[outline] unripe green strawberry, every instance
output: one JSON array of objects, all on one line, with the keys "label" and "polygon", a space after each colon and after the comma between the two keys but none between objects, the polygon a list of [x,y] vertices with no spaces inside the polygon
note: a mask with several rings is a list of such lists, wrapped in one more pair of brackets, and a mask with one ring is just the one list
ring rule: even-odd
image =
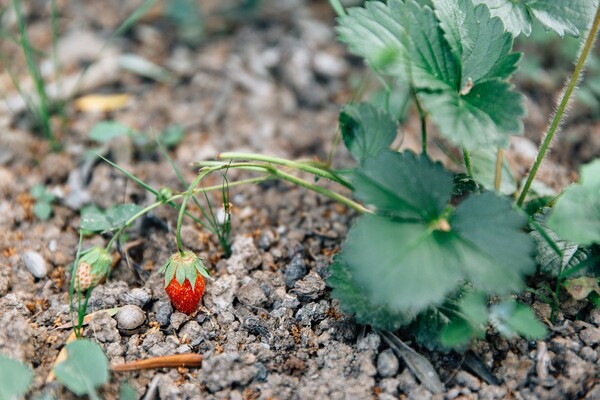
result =
[{"label": "unripe green strawberry", "polygon": [[200,258],[194,253],[190,251],[183,251],[174,253],[160,271],[165,274],[165,289],[176,309],[181,312],[188,314],[192,313],[196,310],[204,292],[204,280],[203,276],[209,277],[208,271],[205,268]]},{"label": "unripe green strawberry", "polygon": [[98,246],[95,246],[81,253],[75,273],[75,290],[83,292],[98,285],[108,274],[110,270],[112,262],[112,258],[109,252],[105,249]]}]

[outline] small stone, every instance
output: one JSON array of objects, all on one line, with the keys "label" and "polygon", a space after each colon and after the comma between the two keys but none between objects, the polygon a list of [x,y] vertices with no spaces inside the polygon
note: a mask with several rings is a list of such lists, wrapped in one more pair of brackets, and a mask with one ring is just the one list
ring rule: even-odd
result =
[{"label": "small stone", "polygon": [[138,332],[146,319],[146,315],[143,310],[139,307],[135,305],[124,305],[119,311],[116,315],[117,325],[119,330],[122,334],[131,335]]},{"label": "small stone", "polygon": [[416,381],[412,373],[406,368],[402,372],[398,377],[398,387],[402,393],[410,393],[414,391],[419,386]]},{"label": "small stone", "polygon": [[275,232],[269,229],[264,229],[261,233],[257,243],[260,248],[264,250],[266,250],[270,248],[276,240],[276,236]]},{"label": "small stone", "polygon": [[479,391],[481,388],[481,381],[476,377],[465,371],[460,370],[454,378],[455,382],[459,385],[467,387],[470,391]]},{"label": "small stone", "polygon": [[211,289],[207,294],[204,299],[206,307],[216,314],[218,314],[232,307],[233,301],[235,297],[238,281],[236,276],[227,274],[220,277],[211,284]]},{"label": "small stone", "polygon": [[243,386],[249,383],[256,375],[258,371],[256,365],[249,364],[244,365],[243,360],[239,353],[235,352],[230,352],[208,357],[203,360],[202,367],[202,373],[199,374],[199,379],[210,391],[214,393],[226,388],[233,386]]},{"label": "small stone", "polygon": [[26,251],[22,256],[22,260],[25,266],[34,277],[39,279],[43,278],[47,275],[48,271],[47,263],[42,256],[38,253],[34,251]]},{"label": "small stone", "polygon": [[178,387],[173,379],[167,375],[162,375],[158,382],[158,393],[160,399],[171,399],[173,400],[181,398],[181,393]]},{"label": "small stone", "polygon": [[592,363],[596,362],[598,358],[598,355],[596,351],[590,347],[586,346],[581,349],[580,354],[583,359]]},{"label": "small stone", "polygon": [[173,328],[178,330],[182,325],[184,323],[189,320],[189,316],[183,313],[179,312],[175,312],[171,314],[170,323]]},{"label": "small stone", "polygon": [[313,67],[317,73],[326,77],[332,78],[336,78],[341,76],[347,71],[347,67],[344,59],[322,51],[315,54],[313,58]]},{"label": "small stone", "polygon": [[325,283],[319,275],[315,273],[310,273],[309,275],[295,283],[294,288],[290,292],[297,295],[301,301],[313,301],[317,299],[324,293],[325,289]]},{"label": "small stone", "polygon": [[379,385],[383,392],[388,394],[391,395],[397,395],[399,382],[398,379],[394,378],[385,378],[380,380]]},{"label": "small stone", "polygon": [[600,308],[594,308],[590,313],[590,317],[589,315],[590,322],[596,326],[596,327],[600,327]]},{"label": "small stone", "polygon": [[483,387],[478,393],[480,400],[497,400],[504,399],[507,394],[507,388],[503,386],[488,385]]},{"label": "small stone", "polygon": [[251,281],[250,283],[242,285],[239,289],[237,293],[237,297],[239,301],[243,304],[254,307],[261,307],[267,302],[267,298],[262,290],[261,290],[256,281]]},{"label": "small stone", "polygon": [[284,273],[284,280],[287,287],[289,288],[293,287],[296,282],[301,279],[306,275],[307,271],[306,265],[302,253],[297,253],[292,259],[290,263],[285,266]]},{"label": "small stone", "polygon": [[151,290],[145,287],[143,288],[135,288],[122,294],[121,299],[123,303],[128,304],[135,305],[139,307],[143,307],[151,300],[152,296]]},{"label": "small stone", "polygon": [[153,305],[152,310],[154,313],[156,321],[162,326],[167,326],[170,322],[170,317],[173,312],[173,307],[169,301],[158,301]]},{"label": "small stone", "polygon": [[202,334],[202,329],[199,323],[195,321],[189,321],[183,325],[179,331],[179,336],[182,341],[188,340],[190,346],[196,346],[204,340],[204,336]]},{"label": "small stone", "polygon": [[600,343],[600,328],[596,328],[591,326],[582,330],[579,334],[580,339],[587,345],[590,346],[596,345],[596,344]]},{"label": "small stone", "polygon": [[399,367],[399,362],[397,358],[391,349],[386,349],[379,354],[377,358],[377,371],[381,377],[385,378],[394,376],[397,374]]},{"label": "small stone", "polygon": [[296,315],[296,319],[301,325],[306,326],[311,326],[313,322],[317,322],[322,320],[327,317],[328,305],[326,301],[322,301],[318,303],[312,302],[307,304],[299,309]]},{"label": "small stone", "polygon": [[237,273],[244,274],[249,270],[253,270],[262,264],[262,257],[252,238],[244,236],[237,236],[232,245],[232,256],[227,261],[227,269],[229,273]]}]

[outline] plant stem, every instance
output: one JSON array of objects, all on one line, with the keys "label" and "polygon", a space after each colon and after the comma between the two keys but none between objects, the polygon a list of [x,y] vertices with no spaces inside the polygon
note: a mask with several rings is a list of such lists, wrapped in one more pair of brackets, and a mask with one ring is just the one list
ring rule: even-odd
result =
[{"label": "plant stem", "polygon": [[347,181],[333,172],[317,167],[306,162],[289,160],[282,158],[257,154],[232,152],[220,153],[217,158],[222,159],[239,160],[239,159],[264,162],[275,164],[282,165],[306,172],[310,173],[314,175],[328,179],[340,184],[352,190],[352,185]]},{"label": "plant stem", "polygon": [[570,98],[576,87],[586,62],[587,57],[593,46],[596,34],[600,25],[600,3],[597,8],[593,23],[587,37],[583,47],[571,78],[566,87],[553,118],[550,126],[543,141],[534,163],[531,169],[523,189],[516,204],[520,207],[522,206],[534,180],[540,166],[550,146],[554,136],[558,129],[569,103]]},{"label": "plant stem", "polygon": [[[341,203],[361,213],[370,213],[372,212],[360,204],[346,197],[335,192],[284,172],[276,168],[269,164],[265,164],[245,162],[235,163],[219,164],[223,168],[228,167],[234,169],[241,169],[256,172],[267,173],[268,175],[265,179],[282,179],[297,185],[308,189],[323,195]],[[200,165],[213,166],[218,166],[217,162],[214,161],[210,162],[204,162]]]},{"label": "plant stem", "polygon": [[470,178],[474,179],[474,174],[472,165],[471,161],[471,157],[469,151],[465,148],[463,148],[463,154],[464,162],[467,174]]},{"label": "plant stem", "polygon": [[269,171],[273,176],[287,181],[297,185],[311,190],[315,192],[330,198],[355,210],[361,213],[373,213],[360,204],[346,197],[328,189],[313,184],[302,179],[286,173],[282,171],[274,169],[273,171]]},{"label": "plant stem", "polygon": [[495,168],[495,172],[494,187],[496,191],[500,191],[502,175],[502,169],[503,163],[504,151],[503,149],[499,147],[497,151],[497,155]]},{"label": "plant stem", "polygon": [[209,168],[203,171],[201,171],[192,183],[188,188],[184,195],[183,201],[179,211],[176,230],[176,237],[177,247],[180,253],[183,253],[183,244],[181,240],[181,230],[183,218],[184,217],[188,201],[193,196],[193,192],[196,187],[204,177],[210,173],[219,169],[219,166],[214,168]]},{"label": "plant stem", "polygon": [[184,196],[183,194],[179,194],[171,197],[164,202],[158,201],[146,207],[128,219],[115,233],[108,243],[105,248],[109,251],[114,243],[126,228],[138,218],[150,211],[154,209],[167,202],[171,202]]},{"label": "plant stem", "polygon": [[426,155],[428,154],[427,135],[427,116],[425,111],[422,107],[413,87],[412,91],[418,113],[420,117],[421,127],[422,150],[422,154]]},{"label": "plant stem", "polygon": [[342,17],[346,15],[345,9],[344,8],[340,1],[341,0],[329,0],[330,4],[336,13],[338,17]]}]

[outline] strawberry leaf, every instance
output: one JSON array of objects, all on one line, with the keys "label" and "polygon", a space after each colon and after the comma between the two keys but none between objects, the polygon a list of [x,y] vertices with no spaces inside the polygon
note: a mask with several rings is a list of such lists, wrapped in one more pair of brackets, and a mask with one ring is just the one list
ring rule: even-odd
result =
[{"label": "strawberry leaf", "polygon": [[444,169],[441,163],[435,163],[425,156],[418,156],[410,152],[399,153],[387,151],[376,157],[365,160],[364,166],[355,170],[355,195],[364,202],[376,206],[380,213],[387,213],[404,218],[420,220],[431,220],[439,216],[449,201],[453,185],[452,175]]},{"label": "strawberry leaf", "polygon": [[384,306],[371,303],[368,296],[362,289],[360,285],[353,281],[348,269],[337,260],[330,267],[330,275],[327,281],[330,286],[334,288],[333,292],[333,296],[340,300],[340,307],[343,312],[354,314],[355,318],[359,323],[373,326],[380,329],[387,329],[391,331],[395,331],[402,326],[408,324],[414,317],[414,315],[400,312],[394,312]]},{"label": "strawberry leaf", "polygon": [[516,69],[520,55],[512,52],[512,35],[506,32],[500,19],[492,18],[486,5],[473,6],[471,0],[434,0],[435,13],[427,6],[420,7],[414,0],[390,0],[388,5],[378,2],[368,2],[365,8],[351,8],[346,16],[341,18],[338,30],[341,41],[346,42],[352,52],[365,58],[366,62],[376,71],[412,85],[426,110],[431,111],[432,118],[442,134],[455,143],[470,149],[493,146],[506,146],[510,135],[522,133],[523,96],[517,93],[506,81]]},{"label": "strawberry leaf", "polygon": [[397,134],[397,124],[389,114],[383,110],[376,108],[368,103],[362,103],[357,105],[348,105],[344,107],[339,117],[340,127],[343,139],[346,146],[355,159],[361,163],[368,157],[376,156],[385,150],[389,149]]},{"label": "strawberry leaf", "polygon": [[581,179],[580,183],[567,188],[557,201],[552,213],[548,221],[549,227],[556,232],[557,235],[567,240],[583,245],[588,245],[600,242],[600,158],[581,167]]},{"label": "strawberry leaf", "polygon": [[546,330],[543,324],[537,318],[532,310],[528,307],[513,300],[508,300],[490,307],[490,321],[501,334],[507,337],[511,337],[516,335],[520,335],[532,339],[542,339],[546,334]]},{"label": "strawberry leaf", "polygon": [[387,152],[374,159],[367,159],[363,167],[357,168],[356,195],[376,206],[378,215],[367,215],[359,218],[350,231],[338,261],[346,268],[353,282],[359,282],[361,292],[365,294],[369,302],[380,309],[409,316],[418,314],[430,307],[441,304],[448,294],[458,289],[461,282],[471,281],[475,287],[496,294],[504,294],[523,287],[522,275],[534,271],[533,240],[522,231],[528,220],[513,208],[509,200],[489,192],[471,195],[454,210],[449,203],[453,188],[451,176],[439,164],[435,164],[424,156],[418,158],[409,152],[401,154]]},{"label": "strawberry leaf", "polygon": [[533,17],[540,21],[546,28],[554,31],[562,37],[566,34],[577,37],[586,29],[590,22],[597,5],[597,0],[514,0],[472,0],[476,4],[482,3],[488,5],[492,15],[501,18],[508,31],[517,37],[521,32],[527,36],[531,35]]},{"label": "strawberry leaf", "polygon": [[92,398],[97,398],[96,388],[108,382],[109,378],[108,360],[102,349],[98,344],[86,339],[80,339],[68,344],[66,348],[68,357],[65,361],[61,362],[54,367],[54,372],[58,381],[64,385],[70,390],[79,396],[87,394]]},{"label": "strawberry leaf", "polygon": [[[536,241],[536,259],[540,267],[540,271],[549,274],[554,277],[558,277],[562,273],[567,272],[585,261],[589,258],[589,249],[580,246],[576,243],[562,239],[553,231],[548,226],[547,219],[550,214],[551,209],[547,207],[540,212],[535,214],[532,218],[530,235]],[[585,268],[578,273],[586,273]]]}]

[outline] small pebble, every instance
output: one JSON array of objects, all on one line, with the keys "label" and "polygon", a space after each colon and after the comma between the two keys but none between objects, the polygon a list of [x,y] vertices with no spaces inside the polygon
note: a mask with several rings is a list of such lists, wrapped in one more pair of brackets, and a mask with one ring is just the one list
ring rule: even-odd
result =
[{"label": "small pebble", "polygon": [[118,328],[121,333],[131,335],[138,332],[140,328],[144,322],[146,318],[144,311],[139,307],[135,305],[124,305],[119,311],[116,315],[117,324]]},{"label": "small pebble", "polygon": [[173,307],[169,301],[157,301],[152,308],[153,313],[154,311],[156,321],[162,326],[166,326],[169,325],[170,321],[171,314],[173,313]]},{"label": "small pebble", "polygon": [[304,261],[304,257],[302,253],[296,253],[289,264],[285,266],[284,273],[284,280],[287,287],[289,288],[293,287],[296,282],[301,279],[306,275],[307,271],[306,265]]},{"label": "small pebble", "polygon": [[318,274],[314,273],[310,273],[309,275],[295,283],[294,288],[290,291],[292,294],[296,294],[301,301],[313,301],[319,298],[325,291],[326,286],[324,281]]},{"label": "small pebble", "polygon": [[481,387],[481,381],[476,377],[465,371],[459,371],[456,375],[454,379],[457,384],[463,386],[467,387],[470,391],[479,391]]},{"label": "small pebble", "polygon": [[150,288],[135,288],[129,291],[123,293],[121,297],[124,303],[127,304],[135,305],[139,307],[143,307],[152,299],[152,294]]},{"label": "small pebble", "polygon": [[22,256],[22,260],[25,266],[34,277],[39,279],[43,278],[47,275],[48,271],[47,263],[42,256],[38,253],[34,251],[26,251]]},{"label": "small pebble", "polygon": [[587,345],[590,346],[596,345],[596,344],[600,343],[600,328],[596,328],[591,326],[582,330],[579,334],[580,339]]},{"label": "small pebble", "polygon": [[396,375],[398,371],[399,366],[399,362],[397,358],[391,349],[386,349],[379,354],[377,358],[377,371],[382,378],[391,377]]}]

